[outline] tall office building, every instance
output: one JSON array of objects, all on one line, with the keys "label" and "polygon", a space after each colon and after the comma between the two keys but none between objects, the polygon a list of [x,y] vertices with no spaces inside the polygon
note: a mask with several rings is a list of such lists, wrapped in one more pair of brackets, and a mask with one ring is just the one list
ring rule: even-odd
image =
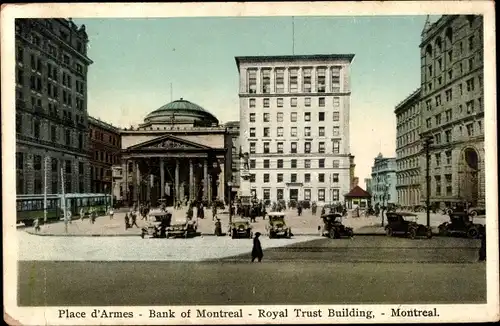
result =
[{"label": "tall office building", "polygon": [[[431,179],[431,202],[436,205],[449,205],[457,201],[467,201],[475,205],[485,205],[485,195],[484,107],[483,80],[483,17],[476,15],[445,15],[433,24],[427,21],[422,32],[422,39],[420,47],[421,55],[421,112],[422,118],[421,139],[432,137],[434,141],[431,151],[430,173]],[[425,158],[422,154],[420,166],[425,168]],[[425,186],[425,173],[422,173],[421,183]],[[425,198],[426,189],[422,186],[423,198]]]},{"label": "tall office building", "polygon": [[62,188],[61,179],[61,167],[65,176],[65,192],[88,192],[90,188],[90,173],[87,132],[88,128],[87,107],[87,69],[92,62],[87,56],[88,37],[84,26],[78,27],[70,20],[62,19],[15,19],[16,72],[16,189],[18,194],[43,194],[44,174],[47,173],[47,193],[60,193]]},{"label": "tall office building", "polygon": [[422,154],[422,143],[420,139],[421,118],[420,101],[421,90],[419,88],[400,103],[396,107],[395,111],[397,124],[396,155],[396,177],[397,181],[396,188],[398,205],[405,207],[413,207],[422,205],[421,198],[421,171],[420,158]]},{"label": "tall office building", "polygon": [[397,199],[396,184],[396,158],[391,157],[389,158],[384,157],[380,152],[379,155],[374,159],[374,163],[371,170],[371,190],[370,194],[372,195],[373,205],[378,204],[385,207],[388,204],[396,204]]},{"label": "tall office building", "polygon": [[351,168],[349,134],[349,119],[351,90],[350,83],[350,67],[354,54],[332,54],[327,55],[265,56],[236,57],[236,63],[239,71],[240,125],[240,143],[244,152],[248,152],[250,156],[249,162],[252,192],[259,198],[273,201],[282,200],[308,200],[320,203],[343,202],[343,197],[350,189],[351,180],[350,175]]},{"label": "tall office building", "polygon": [[232,157],[231,166],[231,176],[232,188],[231,186],[232,191],[231,198],[234,198],[238,193],[240,186],[240,167],[241,162],[239,156],[240,152],[239,131],[240,125],[239,121],[232,121],[225,123],[225,126],[229,135],[231,136],[232,144],[231,153]]}]

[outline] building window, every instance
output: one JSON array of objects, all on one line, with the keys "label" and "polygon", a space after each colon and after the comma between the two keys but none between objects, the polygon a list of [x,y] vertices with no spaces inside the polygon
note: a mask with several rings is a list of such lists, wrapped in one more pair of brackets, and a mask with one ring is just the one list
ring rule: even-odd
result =
[{"label": "building window", "polygon": [[277,200],[283,200],[284,196],[284,190],[282,189],[277,189]]},{"label": "building window", "polygon": [[267,94],[269,94],[271,89],[270,78],[271,70],[269,69],[262,69],[261,72],[262,80],[261,78],[262,84],[262,93]]},{"label": "building window", "polygon": [[448,89],[448,91],[447,89],[445,93],[446,99],[447,103],[448,102],[452,100],[452,89]]},{"label": "building window", "polygon": [[446,158],[446,163],[447,165],[451,165],[452,163],[452,153],[451,151],[447,151],[445,152]]},{"label": "building window", "polygon": [[323,183],[325,182],[325,174],[323,173],[319,173],[318,176],[318,182]]},{"label": "building window", "polygon": [[340,92],[340,81],[341,67],[333,67],[331,71],[331,82],[332,92]]},{"label": "building window", "polygon": [[305,142],[304,145],[304,153],[311,153],[311,143],[309,142]]},{"label": "building window", "polygon": [[283,142],[278,142],[277,145],[277,153],[283,153]]},{"label": "building window", "polygon": [[283,175],[282,173],[278,173],[277,176],[277,182],[279,183],[283,182]]},{"label": "building window", "polygon": [[255,159],[251,159],[249,163],[250,163],[249,166],[250,164],[250,168],[255,169],[256,167],[256,161]]},{"label": "building window", "polygon": [[441,144],[441,133],[437,133],[435,136],[435,143],[437,144]]},{"label": "building window", "polygon": [[309,112],[305,112],[304,115],[304,120],[307,121],[311,121],[311,113]]},{"label": "building window", "polygon": [[24,154],[21,152],[17,152],[16,155],[16,170],[23,170],[24,168]]},{"label": "building window", "polygon": [[446,122],[450,122],[452,119],[452,110],[450,109],[446,111],[445,114],[445,118]]},{"label": "building window", "polygon": [[334,126],[333,129],[333,135],[334,137],[339,136],[339,128],[338,126]]},{"label": "building window", "polygon": [[310,137],[311,135],[311,127],[304,127],[304,136],[306,137]]},{"label": "building window", "polygon": [[339,165],[339,160],[333,160],[332,165],[333,168],[339,168],[340,164]]},{"label": "building window", "polygon": [[265,188],[264,190],[263,188],[263,199],[266,200],[270,200],[270,190],[269,188]]},{"label": "building window", "polygon": [[318,147],[318,152],[321,153],[325,153],[325,143],[323,142],[319,142]]},{"label": "building window", "polygon": [[318,129],[318,133],[319,137],[324,137],[325,135],[325,127],[319,127]]},{"label": "building window", "polygon": [[270,160],[268,159],[264,159],[263,163],[264,167],[265,168],[267,168],[267,170],[270,166]]},{"label": "building window", "polygon": [[270,122],[270,113],[264,113],[263,116],[263,122]]},{"label": "building window", "polygon": [[248,92],[252,94],[255,94],[257,89],[257,71],[255,70],[248,70],[247,74],[248,82]]},{"label": "building window", "polygon": [[297,112],[291,112],[290,115],[290,121],[293,122],[297,122]]},{"label": "building window", "polygon": [[333,153],[335,154],[339,154],[340,152],[340,142],[338,141],[334,141],[333,144]]},{"label": "building window", "polygon": [[333,121],[339,121],[339,112],[333,112]]},{"label": "building window", "polygon": [[311,86],[311,77],[312,69],[310,68],[304,68],[303,71],[303,92],[305,93],[309,93],[312,91]]},{"label": "building window", "polygon": [[475,87],[474,82],[474,78],[470,78],[470,79],[466,81],[466,85],[468,93],[469,92],[474,91]]},{"label": "building window", "polygon": [[293,137],[297,137],[297,127],[291,127],[290,130],[290,136]]},{"label": "building window", "polygon": [[290,106],[293,107],[297,107],[297,98],[291,98],[290,101]]},{"label": "building window", "polygon": [[263,130],[263,137],[270,137],[270,129],[269,127],[265,127]]},{"label": "building window", "polygon": [[256,104],[256,99],[252,98],[253,99],[249,99],[249,107],[251,108],[255,108]]},{"label": "building window", "polygon": [[325,166],[325,159],[319,159],[318,162],[318,167],[320,168],[324,168]]},{"label": "building window", "polygon": [[339,174],[337,173],[333,173],[332,176],[332,182],[334,183],[338,183],[339,181]]},{"label": "building window", "polygon": [[472,114],[470,113],[474,112],[474,101],[472,100],[467,102],[466,101],[466,106],[467,114]]},{"label": "building window", "polygon": [[324,68],[317,68],[316,73],[317,71],[317,84],[316,82],[317,92],[320,93],[325,93],[326,89],[326,69]]},{"label": "building window", "polygon": [[318,115],[318,120],[320,121],[324,121],[325,119],[325,112],[319,112]]},{"label": "building window", "polygon": [[252,127],[251,129],[250,127],[250,131],[249,134],[251,138],[252,136],[252,138],[256,137],[256,128]]},{"label": "building window", "polygon": [[304,162],[304,168],[309,169],[311,168],[311,160],[309,159],[305,159]]},{"label": "building window", "polygon": [[270,106],[270,99],[268,98],[264,98],[263,101],[263,107],[265,108],[269,108]]},{"label": "building window", "polygon": [[284,93],[284,69],[276,69],[275,73],[275,77],[276,93]]},{"label": "building window", "polygon": [[440,113],[436,115],[435,118],[436,126],[439,126],[440,125],[442,121],[441,120],[441,113]]},{"label": "building window", "polygon": [[278,127],[277,130],[277,137],[283,137],[284,135],[284,128],[282,127]]},{"label": "building window", "polygon": [[445,133],[445,137],[446,143],[450,143],[452,140],[452,134],[451,130],[446,130]]},{"label": "building window", "polygon": [[304,200],[310,201],[311,199],[311,189],[304,189]]},{"label": "building window", "polygon": [[311,98],[308,98],[308,97],[304,99],[304,103],[305,107],[310,107],[311,105]]},{"label": "building window", "polygon": [[297,161],[296,159],[292,159],[291,162],[291,168],[297,168]]},{"label": "building window", "polygon": [[283,112],[277,112],[277,122],[283,122]]},{"label": "building window", "polygon": [[435,156],[435,163],[438,168],[441,164],[441,155],[440,153],[436,153]]},{"label": "building window", "polygon": [[441,194],[441,176],[435,176],[435,192],[436,196],[440,196]]},{"label": "building window", "polygon": [[467,133],[469,137],[475,136],[474,135],[474,126],[471,122],[470,124],[466,125]]},{"label": "building window", "polygon": [[325,201],[325,189],[318,189],[318,201]]},{"label": "building window", "polygon": [[65,171],[67,174],[71,174],[72,172],[72,168],[71,163],[73,163],[69,160],[66,160],[65,163]]},{"label": "building window", "polygon": [[297,153],[297,143],[295,142],[291,142],[291,148],[290,153]]},{"label": "building window", "polygon": [[255,183],[256,179],[256,175],[254,174],[250,174],[250,182],[251,182]]},{"label": "building window", "polygon": [[267,173],[266,172],[263,176],[263,182],[265,183],[269,183],[270,181],[270,177],[268,176],[271,176]]},{"label": "building window", "polygon": [[297,175],[296,173],[292,173],[291,176],[290,181],[293,183],[297,182]]},{"label": "building window", "polygon": [[294,68],[289,70],[289,92],[292,93],[297,93],[298,91],[298,69]]},{"label": "building window", "polygon": [[34,138],[40,139],[40,122],[39,120],[35,118],[33,121],[33,134]]},{"label": "building window", "polygon": [[304,174],[304,181],[305,183],[309,183],[311,180],[311,175],[309,173],[305,173],[307,174]]},{"label": "building window", "polygon": [[255,117],[256,119],[256,114],[254,113],[250,113],[249,116],[249,122],[254,122],[256,121]]},{"label": "building window", "polygon": [[427,128],[431,128],[432,124],[431,122],[431,118],[427,118],[426,121],[426,126]]},{"label": "building window", "polygon": [[277,162],[277,168],[281,169],[282,167],[283,169],[283,159],[278,159]]},{"label": "building window", "polygon": [[340,105],[340,97],[334,97],[333,100],[333,107],[339,107]]},{"label": "building window", "polygon": [[441,104],[441,97],[442,96],[439,95],[435,96],[435,100],[436,106],[440,106]]},{"label": "building window", "polygon": [[277,107],[282,108],[283,106],[283,98],[277,98]]},{"label": "building window", "polygon": [[324,97],[320,97],[318,100],[318,106],[321,107],[325,107],[325,99]]},{"label": "building window", "polygon": [[250,142],[250,152],[251,154],[255,154],[256,152],[256,143],[254,142]]},{"label": "building window", "polygon": [[266,154],[270,153],[270,143],[268,142],[264,142],[263,145],[263,152]]}]

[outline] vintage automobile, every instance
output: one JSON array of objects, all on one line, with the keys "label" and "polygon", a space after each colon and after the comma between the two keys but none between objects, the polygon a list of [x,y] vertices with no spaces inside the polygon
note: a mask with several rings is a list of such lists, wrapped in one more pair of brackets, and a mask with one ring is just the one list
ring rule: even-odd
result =
[{"label": "vintage automobile", "polygon": [[180,237],[189,238],[187,237],[192,237],[197,235],[197,224],[196,220],[185,217],[178,216],[173,219],[169,226],[166,230],[166,236],[167,238],[171,237],[175,238]]},{"label": "vintage automobile", "polygon": [[407,212],[388,212],[386,214],[388,223],[385,227],[386,236],[403,235],[409,237],[410,239],[414,239],[419,236],[424,236],[428,238],[432,238],[432,230],[431,228],[421,224],[418,224],[416,214]]},{"label": "vintage automobile", "polygon": [[342,215],[338,213],[329,213],[321,216],[323,223],[322,236],[326,236],[332,239],[335,239],[343,237],[353,237],[354,233],[352,227],[347,227],[342,224]]},{"label": "vintage automobile", "polygon": [[249,221],[245,219],[237,219],[232,221],[231,226],[231,235],[232,239],[241,238],[251,238],[253,237],[252,226],[251,226]]},{"label": "vintage automobile", "polygon": [[445,222],[438,226],[439,232],[440,235],[445,236],[455,235],[462,236],[466,236],[469,238],[477,238],[480,236],[480,232],[482,228],[482,225],[473,223],[470,218],[471,215],[465,212],[454,212],[450,214],[450,221]]},{"label": "vintage automobile", "polygon": [[474,217],[481,216],[485,216],[486,214],[486,208],[482,207],[470,207],[468,210],[470,216]]},{"label": "vintage automobile", "polygon": [[144,238],[166,238],[166,230],[171,222],[172,214],[166,211],[158,210],[150,211],[146,227],[141,228],[141,236],[144,240]]},{"label": "vintage automobile", "polygon": [[285,220],[285,214],[280,212],[269,212],[268,215],[268,223],[266,226],[266,231],[268,232],[269,238],[277,238],[282,237],[291,238],[292,234],[291,229],[286,225]]}]

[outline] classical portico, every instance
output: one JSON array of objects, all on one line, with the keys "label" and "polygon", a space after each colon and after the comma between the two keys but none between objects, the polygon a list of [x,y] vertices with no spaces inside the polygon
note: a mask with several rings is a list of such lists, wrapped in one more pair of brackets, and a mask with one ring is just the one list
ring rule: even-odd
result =
[{"label": "classical portico", "polygon": [[122,130],[122,165],[125,196],[129,204],[136,202],[149,202],[154,206],[162,200],[169,206],[178,202],[199,201],[210,203],[215,200],[226,200],[225,187],[228,181],[227,176],[232,171],[225,167],[230,166],[231,154],[227,149],[231,138],[227,133],[225,128],[218,126],[218,121],[211,114],[195,104],[182,100],[172,102],[146,116],[145,123],[135,128]]}]

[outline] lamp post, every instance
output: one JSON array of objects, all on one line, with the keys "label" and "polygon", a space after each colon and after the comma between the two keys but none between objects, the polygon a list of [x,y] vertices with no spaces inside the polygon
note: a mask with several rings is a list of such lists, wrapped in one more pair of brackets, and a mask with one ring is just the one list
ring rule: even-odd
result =
[{"label": "lamp post", "polygon": [[384,226],[384,212],[387,212],[387,196],[390,185],[387,182],[386,184],[385,182],[383,190],[384,189],[382,200],[382,204],[384,208],[385,206],[385,211],[383,208],[381,216],[382,217],[382,221],[381,225]]},{"label": "lamp post", "polygon": [[426,211],[427,223],[427,227],[430,227],[430,192],[431,188],[430,183],[430,148],[433,142],[433,141],[432,137],[429,137],[424,140],[424,146],[426,158]]},{"label": "lamp post", "polygon": [[230,181],[228,182],[227,182],[229,193],[229,223],[231,226],[232,220],[232,204],[231,195],[233,183]]},{"label": "lamp post", "polygon": [[47,180],[48,168],[50,160],[50,157],[48,156],[45,157],[44,172],[44,224],[48,223],[47,222],[47,195],[48,187]]}]

